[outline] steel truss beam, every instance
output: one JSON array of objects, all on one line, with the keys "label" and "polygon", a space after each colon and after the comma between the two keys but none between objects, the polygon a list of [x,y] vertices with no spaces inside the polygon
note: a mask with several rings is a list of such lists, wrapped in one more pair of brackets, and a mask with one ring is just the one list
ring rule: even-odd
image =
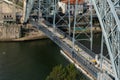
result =
[{"label": "steel truss beam", "polygon": [[119,63],[120,59],[120,22],[117,12],[117,10],[120,10],[120,9],[117,9],[116,6],[120,7],[118,6],[120,6],[119,4],[120,0],[92,0],[92,1],[94,5],[94,7],[98,16],[102,29],[103,34],[105,41],[105,42],[107,46],[108,52],[110,57],[111,65],[112,63],[112,68],[114,72],[114,74],[115,80],[120,80],[119,75],[120,77],[120,61]]},{"label": "steel truss beam", "polygon": [[[61,28],[59,27],[68,29],[68,34],[71,35],[71,21],[70,17],[71,19],[70,13],[70,0],[68,0],[69,3],[67,4],[63,3],[59,0],[57,1],[55,0],[54,5],[54,20],[53,25],[55,29],[55,27],[59,28],[57,27]],[[64,4],[64,10],[65,8],[64,12],[62,11],[63,7]],[[66,9],[67,9],[67,10],[66,11]]]}]

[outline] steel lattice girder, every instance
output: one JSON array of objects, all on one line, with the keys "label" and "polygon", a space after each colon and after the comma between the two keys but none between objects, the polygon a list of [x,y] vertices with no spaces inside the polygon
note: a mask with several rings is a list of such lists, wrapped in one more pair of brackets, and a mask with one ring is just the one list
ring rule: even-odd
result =
[{"label": "steel lattice girder", "polygon": [[116,0],[113,1],[109,0],[92,0],[96,11],[102,28],[102,30],[104,37],[106,43],[110,58],[112,65],[113,70],[115,75],[114,76],[116,80],[119,80],[120,70],[119,71],[120,67],[120,63],[119,61],[120,55],[120,21],[116,11],[115,6],[115,5],[119,6],[117,5],[118,1],[119,0],[114,1]]}]

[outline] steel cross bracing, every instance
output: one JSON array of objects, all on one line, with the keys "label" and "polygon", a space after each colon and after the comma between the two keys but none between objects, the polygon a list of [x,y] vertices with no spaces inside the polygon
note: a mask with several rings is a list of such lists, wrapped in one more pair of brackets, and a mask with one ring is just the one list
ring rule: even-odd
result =
[{"label": "steel cross bracing", "polygon": [[53,15],[54,2],[53,4],[54,0],[39,0],[40,5],[39,5],[41,13],[42,13],[42,18],[43,16],[46,20],[47,19]]},{"label": "steel cross bracing", "polygon": [[[39,0],[39,15],[42,14],[42,17],[53,25],[54,29],[57,28],[63,28],[68,30],[67,33],[68,35],[69,33],[69,36],[73,37],[73,46],[75,42],[75,38],[77,40],[86,40],[90,41],[91,46],[90,44],[90,46],[92,51],[92,35],[93,37],[92,30],[92,9],[89,9],[89,10],[85,12],[83,11],[83,7],[84,7],[86,6],[80,5],[82,4],[70,4],[70,0],[68,0],[68,3],[66,4],[59,0]],[[81,35],[77,33],[76,34],[77,30],[74,29],[82,29],[78,31],[83,34],[83,33],[85,34],[87,38],[83,39],[85,38],[80,39],[78,37]],[[90,32],[91,34],[89,35],[85,32],[82,30],[88,29],[86,28],[90,27]],[[76,1],[76,3],[79,1],[76,0]],[[82,26],[85,25],[87,26]],[[84,25],[83,23],[84,21]],[[86,7],[87,8],[87,5]]]},{"label": "steel cross bracing", "polygon": [[[93,12],[91,0],[89,2],[89,6],[88,8],[86,3],[85,3],[81,5],[82,4],[78,4],[78,0],[76,0],[74,12],[73,16],[74,14],[74,21],[73,25],[74,23],[73,28],[73,45],[74,47],[75,40],[79,41],[83,40],[90,41],[90,48],[92,51],[93,39],[93,35],[92,26],[93,28],[92,21],[92,14],[93,16],[92,10]],[[85,37],[86,35],[86,38],[78,38],[81,36],[81,32],[83,36],[83,33]],[[89,29],[90,33],[90,35],[86,32],[84,31],[87,29]],[[76,29],[80,29],[81,30],[76,30]]]},{"label": "steel cross bracing", "polygon": [[[88,7],[80,4],[77,4],[79,2],[76,0],[76,4],[71,4],[70,5],[70,0],[68,0],[68,3],[66,4],[61,1],[57,0],[54,0],[50,5],[46,6],[44,10],[48,11],[51,15],[47,15],[49,14],[42,16],[44,17],[51,16],[49,17],[53,16],[53,20],[52,24],[55,30],[55,28],[65,28],[69,31],[66,32],[68,33],[70,37],[73,37],[73,47],[74,49],[74,44],[76,40],[86,40],[90,41],[91,46],[90,44],[90,46],[92,51],[92,36],[93,38],[92,29],[92,11],[91,6],[85,13],[85,10],[83,10],[83,7],[86,8]],[[81,34],[81,33],[85,35],[88,38],[83,38],[81,39],[79,38]],[[87,32],[84,32],[85,29],[86,31],[89,26],[90,32],[91,33],[89,36]],[[54,10],[49,10],[51,7],[52,4],[52,9]],[[44,11],[41,12],[44,14]],[[44,5],[46,4],[43,4],[40,6]],[[48,19],[47,17],[46,21]],[[79,30],[76,30],[77,29]],[[77,33],[78,32],[80,33]]]},{"label": "steel cross bracing", "polygon": [[114,74],[115,80],[120,80],[120,21],[119,16],[120,16],[118,12],[120,11],[120,0],[92,0],[93,4],[99,19],[102,29],[103,34],[105,41],[105,42],[107,46],[108,52],[112,66],[112,68],[114,72]]}]

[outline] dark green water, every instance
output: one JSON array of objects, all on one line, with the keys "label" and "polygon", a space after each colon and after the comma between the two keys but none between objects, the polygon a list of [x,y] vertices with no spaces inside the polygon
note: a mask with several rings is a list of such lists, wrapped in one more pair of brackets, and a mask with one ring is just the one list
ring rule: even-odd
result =
[{"label": "dark green water", "polygon": [[[51,69],[57,65],[61,64],[65,66],[70,63],[68,61],[60,52],[60,48],[54,43],[50,40],[48,39],[46,40],[29,41],[25,42],[0,42],[0,80],[45,80],[45,79],[49,73],[53,70]],[[100,52],[100,35],[96,35],[94,36],[93,47],[94,49],[92,50],[98,53]],[[88,44],[83,42],[83,44],[89,47]],[[84,75],[82,74],[79,76],[84,77]]]},{"label": "dark green water", "polygon": [[31,41],[25,42],[1,42],[0,45],[0,80],[45,80],[46,76],[50,73],[53,67],[59,64],[67,65],[69,63],[60,53],[60,48],[50,40],[48,39],[46,40]]}]

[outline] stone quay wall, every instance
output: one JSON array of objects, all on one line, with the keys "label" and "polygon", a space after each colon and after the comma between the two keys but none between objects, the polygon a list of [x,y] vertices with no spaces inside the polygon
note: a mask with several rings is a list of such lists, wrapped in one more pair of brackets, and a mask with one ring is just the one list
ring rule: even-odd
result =
[{"label": "stone quay wall", "polygon": [[19,25],[19,27],[15,25],[13,25],[6,27],[7,26],[0,27],[0,41],[6,41],[4,40],[8,41],[7,40],[17,39],[21,37],[21,27]]}]

